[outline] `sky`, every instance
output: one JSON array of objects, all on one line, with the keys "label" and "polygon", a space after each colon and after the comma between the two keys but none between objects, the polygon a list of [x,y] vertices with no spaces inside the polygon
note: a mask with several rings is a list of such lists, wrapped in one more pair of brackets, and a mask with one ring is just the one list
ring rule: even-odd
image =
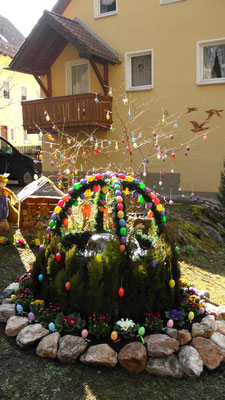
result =
[{"label": "sky", "polygon": [[51,10],[53,6],[57,3],[57,0],[0,0],[0,15],[9,19],[12,24],[26,37],[28,36],[30,32],[37,22],[42,15],[45,9]]}]

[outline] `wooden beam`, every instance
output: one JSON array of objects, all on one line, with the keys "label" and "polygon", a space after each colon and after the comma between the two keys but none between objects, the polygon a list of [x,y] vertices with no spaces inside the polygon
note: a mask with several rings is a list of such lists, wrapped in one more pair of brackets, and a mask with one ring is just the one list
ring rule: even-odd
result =
[{"label": "wooden beam", "polygon": [[106,63],[104,65],[104,94],[107,95],[109,88],[109,70],[108,65],[110,64]]},{"label": "wooden beam", "polygon": [[49,70],[47,74],[47,87],[49,96],[47,97],[52,97],[52,83],[51,74],[51,70]]},{"label": "wooden beam", "polygon": [[105,92],[105,88],[104,81],[96,64],[91,58],[90,61],[90,62],[95,73],[101,85],[104,92],[104,94],[106,94]]},{"label": "wooden beam", "polygon": [[45,94],[47,96],[45,97],[50,97],[49,94],[48,90],[46,88],[38,76],[37,74],[36,76],[35,72],[33,75],[36,80]]}]

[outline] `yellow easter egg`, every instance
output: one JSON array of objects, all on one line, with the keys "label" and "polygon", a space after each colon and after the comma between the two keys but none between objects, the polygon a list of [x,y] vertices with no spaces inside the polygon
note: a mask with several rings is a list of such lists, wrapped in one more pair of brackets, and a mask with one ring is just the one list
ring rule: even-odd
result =
[{"label": "yellow easter egg", "polygon": [[102,190],[102,191],[105,195],[108,191],[107,187],[103,187]]},{"label": "yellow easter egg", "polygon": [[131,182],[133,181],[133,177],[131,176],[127,176],[126,179],[126,181]]},{"label": "yellow easter egg", "polygon": [[54,210],[55,213],[58,214],[60,213],[61,209],[61,207],[57,206],[56,206]]},{"label": "yellow easter egg", "polygon": [[117,215],[119,219],[123,219],[124,217],[124,212],[120,210],[121,211],[118,211]]},{"label": "yellow easter egg", "polygon": [[101,254],[97,254],[96,257],[95,257],[97,262],[100,263],[102,260],[102,255]]},{"label": "yellow easter egg", "polygon": [[91,189],[87,189],[85,192],[85,194],[87,197],[91,197],[91,192],[92,194]]},{"label": "yellow easter egg", "polygon": [[94,176],[87,176],[86,178],[88,182],[92,182],[95,178]]},{"label": "yellow easter egg", "polygon": [[164,210],[163,209],[163,208],[162,204],[158,204],[157,206],[157,210],[160,211]]}]

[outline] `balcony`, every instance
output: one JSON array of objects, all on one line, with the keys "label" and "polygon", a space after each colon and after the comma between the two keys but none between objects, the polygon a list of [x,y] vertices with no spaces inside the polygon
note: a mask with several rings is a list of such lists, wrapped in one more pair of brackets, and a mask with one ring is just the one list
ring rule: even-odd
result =
[{"label": "balcony", "polygon": [[[98,101],[96,101],[96,94],[92,93],[87,94],[73,95],[67,96],[46,98],[30,101],[22,101],[23,121],[23,126],[27,133],[36,133],[43,131],[53,132],[57,129],[69,132],[78,130],[78,129],[87,127],[92,128],[98,127],[102,129],[109,129],[112,122],[112,98],[107,96],[98,95],[97,97]],[[109,119],[105,118],[108,111]]]}]

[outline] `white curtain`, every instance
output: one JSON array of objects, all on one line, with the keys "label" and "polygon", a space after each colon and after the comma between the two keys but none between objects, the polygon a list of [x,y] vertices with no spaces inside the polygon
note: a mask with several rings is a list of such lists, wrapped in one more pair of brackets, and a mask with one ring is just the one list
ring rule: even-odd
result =
[{"label": "white curtain", "polygon": [[100,0],[100,13],[105,13],[109,12],[117,10],[116,9],[116,0]]},{"label": "white curtain", "polygon": [[72,94],[77,94],[88,93],[89,89],[88,70],[88,64],[82,64],[80,65],[72,66],[71,77],[72,75]]},{"label": "white curtain", "polygon": [[[218,65],[219,63],[219,67],[221,74],[221,78],[225,78],[225,44],[220,44],[222,45],[205,46],[203,50],[203,79],[208,79],[219,78],[216,75],[215,69],[216,61]],[[216,56],[217,56],[217,60],[216,60]]]},{"label": "white curtain", "polygon": [[143,86],[150,85],[152,84],[151,77],[151,54],[147,54],[149,55],[137,56],[131,57],[131,61],[132,87],[139,86]]}]

